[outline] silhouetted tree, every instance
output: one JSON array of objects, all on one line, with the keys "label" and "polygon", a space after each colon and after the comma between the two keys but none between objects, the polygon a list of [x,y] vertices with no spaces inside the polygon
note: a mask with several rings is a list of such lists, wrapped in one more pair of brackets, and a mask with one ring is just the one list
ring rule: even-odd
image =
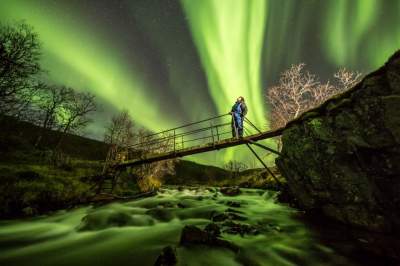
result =
[{"label": "silhouetted tree", "polygon": [[65,88],[66,93],[67,93],[65,101],[62,105],[57,115],[58,130],[62,133],[58,142],[56,149],[60,147],[63,139],[66,133],[76,132],[80,130],[86,126],[91,120],[89,115],[97,110],[97,106],[95,100],[95,95],[88,92],[77,92],[70,88]]},{"label": "silhouetted tree", "polygon": [[54,165],[59,166],[63,166],[68,159],[68,157],[61,151],[62,143],[67,133],[77,132],[85,127],[91,120],[89,116],[91,113],[97,110],[97,108],[94,95],[90,93],[77,92],[70,88],[65,88],[67,95],[65,101],[61,106],[56,118],[58,131],[60,132],[58,141],[53,150],[52,160]]},{"label": "silhouetted tree", "polygon": [[106,162],[103,169],[103,175],[107,172],[109,167],[115,164],[116,162],[128,159],[129,151],[129,146],[132,145],[134,138],[134,123],[132,119],[127,110],[123,110],[119,114],[112,116],[110,123],[106,127],[104,136],[104,140],[110,147],[107,155]]},{"label": "silhouetted tree", "polygon": [[[132,170],[137,179],[137,183],[141,191],[147,191],[155,189],[161,186],[162,178],[167,174],[173,174],[175,170],[175,159],[171,159],[142,165],[137,167]],[[136,143],[148,143],[139,147],[138,146],[141,156],[145,156],[149,154],[160,153],[170,151],[173,146],[173,140],[172,136],[168,135],[167,133],[162,136],[158,136],[163,139],[160,141],[156,141],[153,137],[149,137],[150,133],[148,130],[143,129],[139,129],[136,134]]]},{"label": "silhouetted tree", "polygon": [[57,129],[58,125],[58,119],[64,110],[64,107],[71,98],[74,92],[73,89],[63,86],[49,85],[41,83],[39,93],[34,102],[34,108],[36,108],[36,123],[44,129]]},{"label": "silhouetted tree", "polygon": [[39,62],[40,56],[40,44],[37,35],[30,26],[24,23],[18,23],[14,25],[0,24],[0,115],[8,115],[19,116],[24,109],[29,105],[37,91],[38,87],[34,78],[41,70]]},{"label": "silhouetted tree", "polygon": [[95,99],[95,95],[88,92],[77,92],[71,89],[66,89],[70,92],[65,102],[62,106],[62,108],[59,114],[59,120],[60,128],[63,133],[75,132],[85,127],[88,123],[92,121],[89,115],[97,110],[97,105]]},{"label": "silhouetted tree", "polygon": [[64,110],[64,105],[70,100],[71,96],[74,92],[71,88],[65,87],[64,86],[48,85],[44,83],[38,83],[39,88],[38,93],[32,102],[30,110],[30,121],[37,125],[41,127],[41,133],[38,137],[36,141],[35,146],[39,146],[41,139],[42,141],[43,136],[47,130],[59,129],[59,119],[61,114]]},{"label": "silhouetted tree", "polygon": [[106,129],[104,137],[104,141],[109,144],[117,146],[123,148],[127,147],[133,143],[134,135],[134,124],[132,119],[129,114],[128,110],[123,110],[118,114],[113,116],[110,122],[106,127]]}]

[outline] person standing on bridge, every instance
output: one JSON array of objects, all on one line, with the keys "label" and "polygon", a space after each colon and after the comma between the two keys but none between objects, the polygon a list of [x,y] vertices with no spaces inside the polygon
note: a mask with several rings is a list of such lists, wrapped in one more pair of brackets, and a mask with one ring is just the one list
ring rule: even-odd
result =
[{"label": "person standing on bridge", "polygon": [[244,117],[247,113],[248,110],[243,97],[241,96],[237,98],[237,100],[233,106],[230,113],[232,116],[232,123],[231,121],[232,127],[232,136],[242,138],[243,136],[243,123]]}]

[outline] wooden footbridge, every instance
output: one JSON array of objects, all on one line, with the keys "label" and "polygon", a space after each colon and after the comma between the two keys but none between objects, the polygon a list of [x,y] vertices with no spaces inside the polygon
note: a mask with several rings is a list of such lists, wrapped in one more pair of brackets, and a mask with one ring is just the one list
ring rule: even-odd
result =
[{"label": "wooden footbridge", "polygon": [[144,136],[138,136],[135,144],[125,148],[125,155],[117,159],[113,159],[107,163],[105,169],[111,169],[118,172],[129,167],[133,167],[154,162],[182,157],[226,148],[241,145],[246,145],[277,182],[279,182],[274,175],[255,151],[252,146],[257,146],[272,153],[279,154],[279,152],[269,147],[257,142],[258,141],[280,136],[284,128],[268,131],[262,131],[258,128],[248,119],[244,117],[244,132],[243,137],[232,137],[233,134],[237,133],[237,129],[232,122],[231,113],[222,115],[187,124],[182,126]]},{"label": "wooden footbridge", "polygon": [[[131,150],[134,158],[120,163],[115,167],[122,168],[148,163],[196,154],[245,144],[252,144],[263,148],[273,153],[279,154],[280,153],[262,144],[256,143],[258,141],[278,136],[282,134],[282,129],[262,132],[252,123],[245,117],[244,124],[245,133],[243,137],[232,137],[232,132],[237,129],[232,127],[229,114],[200,121],[146,136],[138,143],[129,147]],[[227,117],[229,116],[228,122],[214,124],[210,121],[217,121]],[[201,126],[208,121],[209,126],[191,129],[189,128]]]}]

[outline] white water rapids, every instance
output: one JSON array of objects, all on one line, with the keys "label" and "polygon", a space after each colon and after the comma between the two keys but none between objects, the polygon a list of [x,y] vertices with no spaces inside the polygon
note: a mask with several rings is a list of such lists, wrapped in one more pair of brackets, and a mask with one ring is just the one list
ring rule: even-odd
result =
[{"label": "white water rapids", "polygon": [[[164,246],[170,245],[177,248],[178,265],[304,265],[351,265],[350,261],[318,242],[304,224],[294,218],[297,211],[274,201],[275,192],[244,188],[239,196],[225,196],[214,188],[167,188],[161,190],[156,196],[132,201],[113,203],[97,207],[93,206],[81,207],[31,219],[4,221],[0,223],[0,265],[58,265],[153,265]],[[239,223],[250,225],[258,228],[258,234],[246,234],[242,235],[223,232],[221,238],[233,242],[241,248],[238,254],[223,247],[212,247],[204,245],[180,246],[179,241],[182,228],[186,225],[195,225],[202,228],[211,222],[210,217],[228,211],[234,212],[243,218]]]}]

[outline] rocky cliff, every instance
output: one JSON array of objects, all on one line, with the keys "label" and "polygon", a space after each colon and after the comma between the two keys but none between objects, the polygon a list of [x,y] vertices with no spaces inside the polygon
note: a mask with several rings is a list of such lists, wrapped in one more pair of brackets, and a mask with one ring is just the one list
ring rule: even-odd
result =
[{"label": "rocky cliff", "polygon": [[282,173],[287,179],[290,193],[296,198],[300,207],[306,210],[319,210],[325,215],[345,223],[375,231],[400,235],[400,51],[397,51],[383,67],[365,77],[360,83],[350,90],[329,100],[322,105],[305,113],[287,126],[283,133],[283,143],[282,156],[275,161]]}]

